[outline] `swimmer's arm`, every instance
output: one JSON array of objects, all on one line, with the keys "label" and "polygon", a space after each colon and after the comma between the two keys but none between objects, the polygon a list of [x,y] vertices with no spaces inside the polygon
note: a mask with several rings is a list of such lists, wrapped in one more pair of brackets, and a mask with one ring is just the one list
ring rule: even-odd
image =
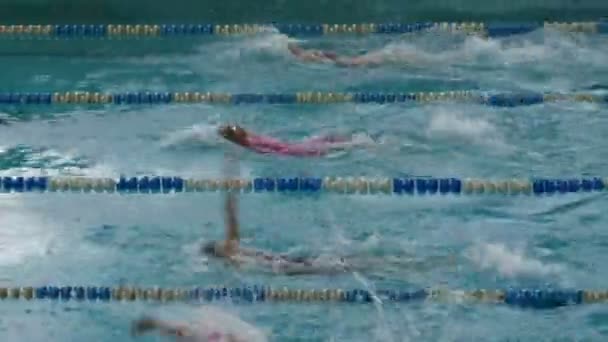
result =
[{"label": "swimmer's arm", "polygon": [[132,334],[136,336],[147,332],[153,330],[158,330],[162,334],[168,336],[186,336],[190,335],[190,331],[188,326],[171,322],[163,321],[148,317],[144,317],[133,324],[132,330]]},{"label": "swimmer's arm", "polygon": [[302,267],[298,265],[291,265],[287,264],[287,265],[280,266],[279,273],[282,273],[283,275],[290,276],[313,275],[323,274],[328,273],[322,271],[315,267],[310,266],[306,266]]},{"label": "swimmer's arm", "polygon": [[293,56],[300,60],[305,61],[309,61],[310,59],[310,54],[307,54],[307,50],[306,50],[294,43],[289,43],[288,45],[288,49]]},{"label": "swimmer's arm", "polygon": [[231,249],[238,248],[238,246],[240,239],[239,224],[236,211],[237,211],[236,197],[234,193],[228,192],[225,205],[226,225],[226,248],[230,250]]},{"label": "swimmer's arm", "polygon": [[293,55],[297,56],[301,55],[304,50],[303,48],[294,43],[288,43],[288,49]]},{"label": "swimmer's arm", "polygon": [[326,58],[315,53],[315,50],[305,49],[294,43],[288,43],[288,49],[294,57],[301,61],[306,62],[321,62],[326,60]]},{"label": "swimmer's arm", "polygon": [[368,55],[362,55],[364,56],[352,57],[340,57],[336,59],[335,63],[337,66],[346,67],[369,66],[375,66],[380,65],[383,61],[381,56]]},{"label": "swimmer's arm", "polygon": [[300,270],[284,270],[282,273],[287,276],[292,276],[309,275],[313,275],[322,274],[324,273],[315,270],[307,269],[302,269]]},{"label": "swimmer's arm", "polygon": [[188,326],[182,325],[163,325],[159,327],[159,329],[160,333],[167,336],[177,336],[182,337],[189,336],[193,335]]},{"label": "swimmer's arm", "polygon": [[335,65],[336,65],[340,67],[348,67],[355,66],[354,62],[353,64],[353,59],[346,57],[340,57],[335,60]]}]

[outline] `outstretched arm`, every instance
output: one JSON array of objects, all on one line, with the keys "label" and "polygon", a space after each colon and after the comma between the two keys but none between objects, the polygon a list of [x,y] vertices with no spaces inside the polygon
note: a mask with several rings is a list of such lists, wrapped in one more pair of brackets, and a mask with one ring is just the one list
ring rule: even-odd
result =
[{"label": "outstretched arm", "polygon": [[[238,211],[236,195],[233,191],[228,191],[226,195],[224,211],[225,217],[225,239],[223,249],[224,256],[229,257],[237,253],[238,251],[240,239],[240,234],[237,209]],[[224,160],[223,172],[226,177],[226,181],[230,182],[232,179],[240,174],[240,168],[237,160],[228,154]]]},{"label": "outstretched arm", "polygon": [[288,48],[292,55],[298,59],[305,62],[324,62],[333,61],[339,57],[336,54],[329,51],[324,51],[313,49],[305,49],[301,47],[294,43],[289,43]]},{"label": "outstretched arm", "polygon": [[335,62],[336,65],[342,67],[347,67],[370,66],[377,66],[383,63],[383,58],[378,55],[362,55],[364,56],[350,57],[339,57]]},{"label": "outstretched arm", "polygon": [[188,326],[171,322],[163,321],[148,317],[143,317],[133,323],[132,330],[131,332],[133,336],[138,336],[143,334],[154,330],[158,330],[160,334],[167,336],[186,336],[190,335],[190,331]]},{"label": "outstretched arm", "polygon": [[225,206],[225,228],[226,230],[225,245],[228,251],[234,251],[238,246],[240,239],[240,233],[238,220],[237,215],[237,206],[236,195],[229,191],[227,194]]},{"label": "outstretched arm", "polygon": [[288,46],[288,49],[292,54],[296,56],[300,56],[304,51],[304,49],[294,43],[288,43],[287,48]]}]

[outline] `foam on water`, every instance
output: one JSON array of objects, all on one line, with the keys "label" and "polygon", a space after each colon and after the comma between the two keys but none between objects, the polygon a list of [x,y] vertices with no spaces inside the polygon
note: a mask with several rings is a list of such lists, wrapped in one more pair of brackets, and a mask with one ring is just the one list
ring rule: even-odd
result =
[{"label": "foam on water", "polygon": [[456,111],[448,111],[446,107],[440,108],[432,115],[429,125],[428,132],[429,135],[435,135],[462,138],[471,141],[482,141],[498,133],[496,127],[484,119],[482,118],[469,118],[464,115],[464,113]]},{"label": "foam on water", "polygon": [[176,131],[168,133],[161,141],[160,145],[165,148],[175,148],[188,145],[197,145],[205,147],[214,146],[214,147],[225,141],[219,136],[217,131],[219,126],[217,125],[201,124],[196,124],[189,127]]},{"label": "foam on water", "polygon": [[[3,196],[0,206],[0,212],[2,212],[2,228],[0,231],[0,267],[13,266],[21,265],[27,262],[28,258],[33,257],[44,257],[48,252],[48,248],[51,246],[53,237],[56,233],[52,230],[59,227],[52,225],[52,221],[45,217],[30,215],[21,198],[14,196]],[[2,282],[7,285],[5,277]]]},{"label": "foam on water", "polygon": [[516,277],[520,276],[537,277],[541,278],[550,275],[556,275],[564,272],[563,266],[553,264],[546,264],[541,261],[525,255],[523,249],[511,249],[500,243],[487,243],[479,242],[466,251],[466,256],[482,270],[490,270],[498,272],[501,275],[507,277]]}]

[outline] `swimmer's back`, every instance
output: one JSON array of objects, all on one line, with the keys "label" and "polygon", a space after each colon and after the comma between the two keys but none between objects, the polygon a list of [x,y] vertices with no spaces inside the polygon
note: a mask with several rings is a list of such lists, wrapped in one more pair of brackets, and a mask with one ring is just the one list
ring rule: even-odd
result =
[{"label": "swimmer's back", "polygon": [[246,248],[240,248],[239,250],[238,257],[245,259],[250,259],[253,261],[264,263],[275,263],[280,262],[297,264],[312,265],[311,259],[303,257],[292,257],[287,255],[281,254],[274,254],[261,250]]},{"label": "swimmer's back", "polygon": [[274,272],[290,275],[317,274],[338,274],[347,271],[350,267],[343,258],[324,259],[304,257],[293,257],[282,254],[276,255],[264,251],[252,249],[242,248],[236,257],[239,262],[257,265],[270,269]]},{"label": "swimmer's back", "polygon": [[272,137],[250,134],[247,138],[247,147],[259,153],[269,153],[293,156],[318,156],[326,154],[333,149],[342,147],[342,144],[349,142],[349,138],[334,136],[325,136],[312,138],[301,142],[291,143],[281,141]]},{"label": "swimmer's back", "polygon": [[266,342],[267,339],[263,331],[248,323],[242,320],[237,316],[229,314],[217,308],[211,307],[204,307],[199,309],[200,321],[192,327],[192,336],[182,336],[178,341],[183,342]]}]

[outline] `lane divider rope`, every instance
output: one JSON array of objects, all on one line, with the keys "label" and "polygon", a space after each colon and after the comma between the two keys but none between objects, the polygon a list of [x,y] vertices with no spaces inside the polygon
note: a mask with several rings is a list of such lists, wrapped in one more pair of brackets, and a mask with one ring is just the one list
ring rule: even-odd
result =
[{"label": "lane divider rope", "polygon": [[324,193],[347,194],[443,195],[451,194],[458,195],[488,195],[492,194],[509,195],[544,195],[597,192],[605,191],[608,187],[608,178],[593,177],[560,179],[549,178],[491,180],[475,179],[418,177],[414,178],[350,177],[296,177],[233,179],[193,179],[178,177],[123,177],[117,178],[59,177],[17,177],[0,177],[0,192],[9,193],[21,193],[26,192],[37,193],[60,192],[85,193],[157,194],[199,192],[232,191],[246,193],[278,192],[283,193]]},{"label": "lane divider rope", "polygon": [[423,103],[452,102],[473,103],[497,107],[506,107],[525,106],[564,101],[595,103],[608,103],[608,94],[578,93],[548,93],[532,92],[488,93],[473,91],[417,92],[404,93],[400,92],[387,93],[381,92],[321,92],[269,93],[265,94],[251,93],[216,93],[195,91],[191,92],[138,92],[108,93],[77,91],[60,92],[24,93],[18,92],[0,93],[0,104],[11,105],[158,105],[194,103],[225,104],[237,105],[242,104],[326,104],[349,103],[372,103],[379,104],[402,103]]},{"label": "lane divider rope", "polygon": [[409,23],[372,23],[350,24],[301,24],[279,23],[257,24],[101,24],[57,24],[35,25],[28,24],[6,25],[0,25],[0,38],[39,39],[73,39],[78,38],[95,39],[121,39],[166,38],[209,36],[249,35],[267,32],[278,32],[292,36],[314,36],[344,34],[406,34],[426,32],[443,32],[472,34],[494,38],[528,33],[542,28],[560,31],[593,34],[608,34],[608,22],[601,20],[584,22],[515,22],[511,23],[499,22],[433,22]]},{"label": "lane divider rope", "polygon": [[0,287],[0,300],[49,300],[103,302],[128,302],[139,301],[162,302],[209,302],[225,300],[254,303],[267,302],[324,302],[369,303],[376,300],[396,302],[438,301],[455,299],[486,303],[503,304],[522,307],[545,309],[571,305],[603,303],[608,301],[608,291],[541,288],[536,289],[514,288],[491,290],[457,290],[437,289],[401,290],[389,289],[372,292],[361,289],[302,289],[276,288],[258,285],[238,287],[204,287],[181,288],[138,287],[122,286],[117,287],[97,286],[52,286],[30,287]]}]

